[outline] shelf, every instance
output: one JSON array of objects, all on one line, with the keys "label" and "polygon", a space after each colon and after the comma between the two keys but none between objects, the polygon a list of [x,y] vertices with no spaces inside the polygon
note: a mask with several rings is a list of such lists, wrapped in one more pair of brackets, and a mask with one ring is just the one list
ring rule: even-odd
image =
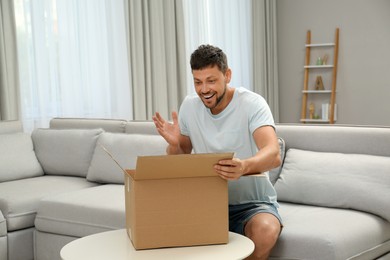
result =
[{"label": "shelf", "polygon": [[335,43],[322,43],[318,44],[306,44],[305,47],[330,47],[335,46]]},{"label": "shelf", "polygon": [[317,94],[332,93],[332,91],[330,90],[303,90],[302,93],[308,93]]},{"label": "shelf", "polygon": [[333,68],[333,65],[305,65],[304,68]]}]

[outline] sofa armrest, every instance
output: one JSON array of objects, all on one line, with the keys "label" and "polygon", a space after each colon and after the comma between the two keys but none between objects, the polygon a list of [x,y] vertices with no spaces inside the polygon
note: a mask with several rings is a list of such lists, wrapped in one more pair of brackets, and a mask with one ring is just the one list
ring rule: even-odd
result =
[{"label": "sofa armrest", "polygon": [[4,134],[18,132],[23,132],[23,127],[21,121],[13,120],[15,121],[0,121],[0,134]]}]

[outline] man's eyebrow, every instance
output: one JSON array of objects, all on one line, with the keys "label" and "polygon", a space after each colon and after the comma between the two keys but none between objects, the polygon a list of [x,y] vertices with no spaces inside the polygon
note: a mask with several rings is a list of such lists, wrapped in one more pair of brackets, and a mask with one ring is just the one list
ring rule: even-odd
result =
[{"label": "man's eyebrow", "polygon": [[[214,75],[211,75],[205,78],[206,80],[211,79],[215,79],[218,77]],[[201,79],[193,77],[195,81],[196,80],[201,80]]]},{"label": "man's eyebrow", "polygon": [[205,79],[208,80],[214,80],[218,78],[219,77],[217,77],[213,75],[210,76]]}]

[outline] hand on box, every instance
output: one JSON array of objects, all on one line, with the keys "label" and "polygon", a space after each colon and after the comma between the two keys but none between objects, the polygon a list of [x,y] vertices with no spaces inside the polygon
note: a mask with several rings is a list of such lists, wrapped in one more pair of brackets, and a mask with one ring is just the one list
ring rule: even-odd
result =
[{"label": "hand on box", "polygon": [[220,160],[214,167],[215,171],[224,179],[229,180],[236,180],[240,178],[241,176],[245,174],[244,169],[244,162],[238,158],[234,158],[230,160]]}]

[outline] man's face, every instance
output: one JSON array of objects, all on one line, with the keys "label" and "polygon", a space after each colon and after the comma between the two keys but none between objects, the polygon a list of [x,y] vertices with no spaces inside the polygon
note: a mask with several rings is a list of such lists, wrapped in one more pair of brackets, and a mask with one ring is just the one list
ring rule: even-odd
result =
[{"label": "man's face", "polygon": [[225,102],[226,98],[225,94],[227,90],[227,85],[230,81],[231,72],[229,68],[224,75],[218,68],[218,66],[212,66],[214,67],[209,67],[199,70],[194,70],[192,71],[194,82],[195,90],[198,95],[201,99],[205,106],[210,109],[212,113],[218,113],[224,109],[227,106],[228,102]]}]

